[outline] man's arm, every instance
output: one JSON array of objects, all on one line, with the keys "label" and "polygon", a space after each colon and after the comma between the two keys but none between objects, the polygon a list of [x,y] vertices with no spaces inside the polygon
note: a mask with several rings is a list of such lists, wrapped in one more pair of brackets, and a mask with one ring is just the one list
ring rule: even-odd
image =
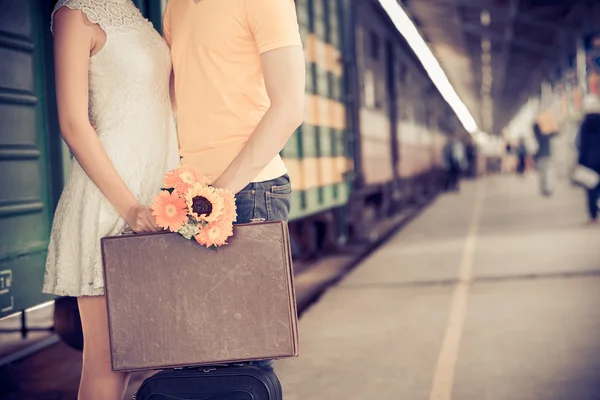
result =
[{"label": "man's arm", "polygon": [[294,2],[293,0],[242,0],[245,8],[247,24],[247,28],[253,37],[260,57],[267,93],[270,99],[270,107],[250,137],[245,146],[226,170],[213,184],[217,187],[223,187],[235,193],[242,189],[268,165],[283,148],[297,127],[301,124],[303,117],[305,78],[305,64]]},{"label": "man's arm", "polygon": [[272,161],[283,148],[295,130],[302,122],[304,111],[305,66],[302,46],[288,46],[265,52],[261,56],[262,66],[266,88],[270,101],[270,106],[260,122],[244,147],[222,175],[214,182],[214,186],[228,189],[233,193],[239,192]]}]

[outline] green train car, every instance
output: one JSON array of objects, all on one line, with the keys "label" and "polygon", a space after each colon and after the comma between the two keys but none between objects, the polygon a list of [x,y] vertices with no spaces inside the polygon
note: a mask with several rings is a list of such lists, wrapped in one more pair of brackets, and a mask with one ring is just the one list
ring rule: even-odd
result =
[{"label": "green train car", "polygon": [[[430,81],[421,65],[376,0],[295,0],[306,59],[305,121],[282,151],[294,188],[290,228],[296,257],[316,257],[323,251],[347,242],[370,240],[369,230],[378,221],[434,195],[439,187],[441,148],[444,135],[457,126],[457,119]],[[61,139],[56,110],[50,18],[55,0],[0,0],[0,164],[2,169],[0,199],[0,319],[54,298],[41,294],[46,252],[53,213],[70,167],[70,154]],[[55,306],[55,326],[64,337],[77,328],[78,318],[73,299],[59,299]],[[167,0],[132,0],[160,32],[162,15]],[[80,347],[80,339],[70,341]]]},{"label": "green train car", "polygon": [[56,121],[56,110],[52,80],[52,61],[51,38],[48,32],[51,4],[43,1],[1,0],[0,6],[0,163],[2,172],[0,202],[0,228],[2,232],[2,240],[0,244],[0,316],[5,316],[52,298],[41,294],[39,289],[43,279],[43,269],[53,212],[63,183],[63,164],[60,135]]}]

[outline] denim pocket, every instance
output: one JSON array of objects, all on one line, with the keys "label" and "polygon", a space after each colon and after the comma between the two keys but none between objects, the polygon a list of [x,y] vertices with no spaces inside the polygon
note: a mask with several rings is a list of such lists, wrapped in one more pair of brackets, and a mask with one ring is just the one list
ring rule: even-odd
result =
[{"label": "denim pocket", "polygon": [[267,192],[265,195],[266,197],[267,220],[272,221],[287,221],[291,206],[291,193],[286,195]]},{"label": "denim pocket", "polygon": [[268,193],[273,197],[278,197],[289,198],[291,195],[292,191],[291,182],[290,184],[289,182],[281,185],[273,185]]}]

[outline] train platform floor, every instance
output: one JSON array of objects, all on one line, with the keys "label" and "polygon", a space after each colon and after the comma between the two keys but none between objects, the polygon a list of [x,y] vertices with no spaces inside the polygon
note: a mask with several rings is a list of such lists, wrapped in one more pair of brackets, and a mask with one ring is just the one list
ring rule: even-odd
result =
[{"label": "train platform floor", "polygon": [[600,226],[586,226],[584,193],[566,183],[558,184],[553,198],[538,195],[536,175],[521,179],[515,176],[493,176],[474,182],[464,182],[460,193],[442,195],[417,218],[357,267],[304,314],[300,322],[300,358],[277,361],[276,369],[282,380],[285,400],[451,400],[600,400]]}]

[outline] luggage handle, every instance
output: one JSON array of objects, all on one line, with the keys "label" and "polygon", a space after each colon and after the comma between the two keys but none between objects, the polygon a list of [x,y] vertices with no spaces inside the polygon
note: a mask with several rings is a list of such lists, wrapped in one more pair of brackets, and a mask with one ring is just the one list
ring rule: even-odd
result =
[{"label": "luggage handle", "polygon": [[191,367],[183,368],[186,369],[192,369],[200,371],[198,372],[208,373],[221,369],[232,367],[242,367],[250,365],[251,364],[245,363],[232,363],[228,364],[222,364],[208,365]]}]

